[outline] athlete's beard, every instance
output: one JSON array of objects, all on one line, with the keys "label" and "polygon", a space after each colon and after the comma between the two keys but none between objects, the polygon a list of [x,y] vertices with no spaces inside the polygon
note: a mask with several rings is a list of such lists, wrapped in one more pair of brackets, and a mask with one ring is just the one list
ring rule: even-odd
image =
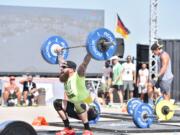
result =
[{"label": "athlete's beard", "polygon": [[59,76],[59,80],[64,83],[65,81],[66,83],[69,77],[69,73],[67,72],[61,72]]}]

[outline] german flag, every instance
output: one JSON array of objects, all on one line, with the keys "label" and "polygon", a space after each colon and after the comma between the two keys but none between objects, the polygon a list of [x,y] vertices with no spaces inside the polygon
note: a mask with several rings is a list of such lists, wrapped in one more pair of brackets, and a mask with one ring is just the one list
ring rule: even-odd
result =
[{"label": "german flag", "polygon": [[117,21],[116,32],[121,34],[123,37],[127,39],[129,34],[130,34],[130,32],[125,26],[121,20],[118,14],[117,15]]}]

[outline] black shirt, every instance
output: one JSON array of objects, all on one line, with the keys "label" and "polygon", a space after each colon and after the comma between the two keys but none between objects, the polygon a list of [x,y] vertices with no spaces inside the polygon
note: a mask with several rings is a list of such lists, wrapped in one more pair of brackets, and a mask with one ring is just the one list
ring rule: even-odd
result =
[{"label": "black shirt", "polygon": [[23,84],[23,91],[28,91],[34,88],[36,88],[36,83],[32,82],[25,81]]}]

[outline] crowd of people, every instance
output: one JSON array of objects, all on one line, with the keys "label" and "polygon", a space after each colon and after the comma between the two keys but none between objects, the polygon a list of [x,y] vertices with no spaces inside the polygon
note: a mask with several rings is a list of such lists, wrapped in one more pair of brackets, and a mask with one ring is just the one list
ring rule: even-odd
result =
[{"label": "crowd of people", "polygon": [[101,80],[102,85],[101,89],[106,93],[104,99],[106,104],[112,105],[114,101],[114,92],[117,91],[118,99],[121,104],[125,103],[124,102],[125,92],[126,94],[127,99],[128,99],[133,97],[134,89],[134,85],[136,82],[136,70],[135,65],[136,64],[132,63],[132,59],[130,55],[128,55],[126,61],[122,63],[120,60],[120,59],[118,56],[114,56],[109,60],[105,62],[105,65],[102,77],[102,82]]},{"label": "crowd of people", "polygon": [[124,99],[126,93],[126,99],[127,101],[135,96],[134,94],[136,93],[136,97],[138,97],[146,102],[149,102],[154,101],[154,103],[156,98],[162,97],[167,100],[170,100],[170,96],[171,86],[173,78],[173,75],[171,69],[171,62],[169,54],[162,49],[163,46],[157,43],[154,43],[151,48],[153,54],[157,56],[157,64],[158,72],[156,76],[150,80],[148,67],[147,63],[141,63],[140,67],[142,68],[136,70],[135,64],[133,62],[132,64],[132,59],[130,55],[128,55],[125,62],[120,61],[120,59],[118,56],[114,56],[109,60],[105,62],[105,64],[102,79],[102,84],[101,91],[105,91],[104,92],[106,96],[101,96],[99,100],[103,101],[102,104],[107,104],[111,106],[114,100],[113,95],[114,95],[114,91],[116,91],[119,98],[118,102],[122,104],[125,102]]}]

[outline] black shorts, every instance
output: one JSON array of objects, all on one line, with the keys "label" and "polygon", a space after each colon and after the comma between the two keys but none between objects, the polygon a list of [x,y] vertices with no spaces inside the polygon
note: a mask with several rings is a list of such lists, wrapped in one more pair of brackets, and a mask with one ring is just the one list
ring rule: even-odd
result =
[{"label": "black shorts", "polygon": [[30,91],[27,89],[23,89],[23,92],[27,91],[28,92]]},{"label": "black shorts", "polygon": [[[75,110],[74,104],[68,101],[67,102],[67,106],[66,111],[69,117],[76,118],[74,119],[79,119],[77,112]],[[91,108],[89,108],[88,113],[88,120],[90,121],[91,120],[95,120],[98,114],[95,109]]]},{"label": "black shorts", "polygon": [[123,85],[112,85],[111,88],[113,88],[117,90],[123,90]]},{"label": "black shorts", "polygon": [[15,99],[17,98],[17,96],[15,92],[14,92],[10,94],[9,95],[8,100]]}]

